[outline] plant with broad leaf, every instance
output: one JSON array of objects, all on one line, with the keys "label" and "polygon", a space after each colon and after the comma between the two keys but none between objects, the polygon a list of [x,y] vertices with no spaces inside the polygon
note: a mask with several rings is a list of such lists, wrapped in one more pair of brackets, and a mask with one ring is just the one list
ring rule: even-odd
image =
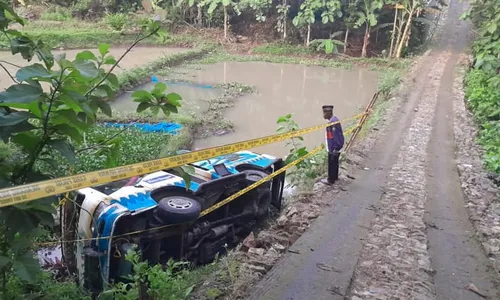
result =
[{"label": "plant with broad leaf", "polygon": [[307,26],[306,46],[310,46],[311,25],[315,23],[316,19],[316,14],[321,13],[321,20],[322,24],[333,23],[337,17],[338,18],[342,17],[342,2],[338,0],[306,0],[301,4],[300,9],[297,15],[293,20],[294,26],[301,28]]},{"label": "plant with broad leaf", "polygon": [[[302,136],[298,136],[292,138],[286,142],[285,147],[289,148],[289,153],[285,159],[285,164],[288,164],[308,154],[309,152],[306,147],[303,143],[304,140]],[[296,164],[296,171],[289,172],[291,180],[291,185],[296,185],[294,173],[304,174],[307,177],[311,178],[317,175],[313,173],[315,169],[314,167],[316,163],[314,159],[306,159]],[[300,126],[293,120],[291,114],[287,114],[279,117],[277,121],[278,127],[276,131],[278,134],[282,134],[299,130]]]},{"label": "plant with broad leaf", "polygon": [[322,10],[323,10],[321,14],[321,19],[323,24],[332,23],[334,23],[336,18],[341,18],[343,14],[342,11],[342,2],[339,0],[322,0],[321,5]]},{"label": "plant with broad leaf", "polygon": [[124,300],[147,299],[163,299],[170,300],[187,299],[195,286],[184,286],[177,284],[184,274],[183,270],[190,263],[184,262],[177,262],[170,259],[164,267],[161,265],[149,266],[147,262],[142,261],[140,254],[137,250],[137,246],[132,249],[129,249],[125,255],[125,260],[131,264],[133,273],[128,276],[129,283],[118,283],[113,288],[108,290],[101,294],[101,299],[115,299]]},{"label": "plant with broad leaf", "polygon": [[[97,54],[91,51],[83,51],[77,54],[75,59],[71,60],[62,55],[54,56],[42,40],[34,38],[20,31],[9,29],[10,25],[16,23],[24,25],[24,20],[19,17],[5,0],[0,0],[0,31],[9,39],[12,55],[20,55],[30,63],[35,56],[40,61],[18,69],[15,74],[11,74],[1,61],[0,66],[12,78],[13,84],[0,94],[0,143],[15,153],[17,159],[8,159],[4,157],[0,160],[0,188],[48,179],[54,176],[50,171],[58,169],[58,161],[54,159],[54,152],[59,153],[71,166],[75,160],[75,149],[81,144],[85,132],[96,123],[98,111],[111,116],[111,109],[107,101],[113,98],[119,87],[117,76],[113,74],[113,70],[135,45],[151,36],[159,36],[160,24],[152,20],[145,24],[133,43],[120,58],[116,59],[109,52],[110,45],[100,44]],[[57,197],[47,197],[42,199],[6,207],[0,209],[0,266],[1,294],[3,299],[9,299],[5,285],[9,277],[16,276],[25,281],[33,281],[39,269],[38,261],[33,257],[32,242],[39,234],[39,226],[53,226]],[[154,91],[154,98],[141,101],[140,105],[148,107],[157,112],[161,109],[165,114],[177,112],[179,96],[162,95],[161,88]],[[108,142],[98,146],[107,147]]]},{"label": "plant with broad leaf", "polygon": [[344,32],[340,31],[335,33],[330,36],[330,39],[316,39],[311,42],[311,47],[315,47],[316,51],[324,51],[326,55],[327,54],[335,53],[335,54],[339,53],[339,52],[338,48],[345,45],[344,42],[334,39],[336,37],[343,33]]},{"label": "plant with broad leaf", "polygon": [[500,73],[500,8],[499,1],[495,0],[486,0],[482,1],[476,0],[471,1],[470,9],[465,12],[461,17],[463,19],[471,19],[476,27],[477,29],[477,37],[473,43],[474,59],[474,68],[480,69],[489,74],[496,75],[497,77],[495,81],[497,84],[491,87],[496,88],[500,88],[500,83],[498,76]]},{"label": "plant with broad leaf", "polygon": [[320,5],[320,0],[306,0],[300,5],[300,9],[297,15],[292,22],[295,27],[302,28],[307,27],[307,35],[305,41],[305,45],[309,47],[310,41],[311,26],[315,21],[315,14],[317,9]]},{"label": "plant with broad leaf", "polygon": [[358,28],[364,25],[365,27],[365,31],[361,57],[367,57],[367,51],[370,40],[370,35],[372,27],[376,26],[378,22],[379,13],[382,8],[384,4],[384,0],[358,0],[357,3],[358,11],[355,13],[356,17],[356,21],[354,25],[355,28]]},{"label": "plant with broad leaf", "polygon": [[290,6],[287,2],[287,0],[283,0],[283,3],[276,6],[277,12],[278,14],[276,27],[277,31],[283,34],[282,37],[284,41],[287,37],[287,29],[288,15]]}]

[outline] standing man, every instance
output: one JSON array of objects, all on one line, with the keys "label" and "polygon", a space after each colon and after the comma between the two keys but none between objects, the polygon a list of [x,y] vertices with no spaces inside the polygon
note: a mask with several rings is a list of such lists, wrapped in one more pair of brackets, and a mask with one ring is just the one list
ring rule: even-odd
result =
[{"label": "standing man", "polygon": [[[326,143],[328,154],[328,178],[320,181],[323,183],[329,185],[333,184],[338,178],[339,172],[339,161],[340,151],[344,145],[344,137],[341,124],[337,123],[326,128]],[[325,105],[322,107],[323,113],[323,117],[330,123],[339,121],[337,117],[333,115],[333,105]]]}]

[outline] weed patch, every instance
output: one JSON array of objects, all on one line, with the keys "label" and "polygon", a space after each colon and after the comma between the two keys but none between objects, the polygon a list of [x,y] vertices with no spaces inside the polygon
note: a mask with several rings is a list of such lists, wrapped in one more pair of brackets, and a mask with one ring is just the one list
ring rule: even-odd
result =
[{"label": "weed patch", "polygon": [[474,114],[480,127],[479,142],[485,149],[484,165],[490,171],[500,174],[500,75],[498,71],[500,68],[500,31],[499,21],[500,9],[496,0],[486,0],[482,1],[472,1],[470,11],[466,12],[465,16],[471,18],[477,29],[477,35],[473,45],[474,63],[473,67],[466,76],[465,81],[465,88],[466,98],[468,106]]},{"label": "weed patch", "polygon": [[274,43],[270,44],[266,44],[256,47],[251,51],[256,54],[262,54],[283,55],[296,55],[313,54],[316,52],[311,48],[306,47],[299,45],[293,45],[281,43]]}]

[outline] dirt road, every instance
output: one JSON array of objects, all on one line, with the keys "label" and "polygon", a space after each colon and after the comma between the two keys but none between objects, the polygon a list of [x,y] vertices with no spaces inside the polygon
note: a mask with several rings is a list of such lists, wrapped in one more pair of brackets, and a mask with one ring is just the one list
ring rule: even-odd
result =
[{"label": "dirt road", "polygon": [[427,56],[423,57],[412,79],[411,91],[403,98],[404,102],[394,103],[386,114],[386,120],[379,133],[373,149],[365,160],[366,168],[355,174],[356,180],[335,198],[334,202],[293,245],[290,252],[254,287],[249,299],[453,299],[483,299],[467,288],[472,282],[486,298],[500,299],[500,286],[489,266],[488,259],[476,238],[466,210],[454,156],[453,113],[452,96],[454,76],[460,54],[467,44],[468,28],[466,23],[458,20],[465,7],[459,0],[452,0],[440,40]]}]

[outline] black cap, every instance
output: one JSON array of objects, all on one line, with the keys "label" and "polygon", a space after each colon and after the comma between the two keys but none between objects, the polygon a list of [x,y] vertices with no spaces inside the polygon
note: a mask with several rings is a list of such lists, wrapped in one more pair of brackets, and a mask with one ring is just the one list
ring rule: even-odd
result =
[{"label": "black cap", "polygon": [[327,110],[328,111],[333,110],[334,106],[332,105],[323,105],[322,108],[323,110]]}]

